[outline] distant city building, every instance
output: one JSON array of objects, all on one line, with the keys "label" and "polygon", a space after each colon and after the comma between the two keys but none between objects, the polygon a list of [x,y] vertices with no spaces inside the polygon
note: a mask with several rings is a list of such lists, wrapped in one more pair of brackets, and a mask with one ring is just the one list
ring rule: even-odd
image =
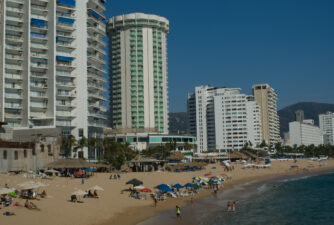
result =
[{"label": "distant city building", "polygon": [[245,143],[250,141],[254,146],[261,143],[262,139],[261,131],[260,110],[259,105],[254,101],[252,96],[241,94],[239,88],[220,88],[209,86],[200,86],[195,88],[195,93],[188,95],[188,132],[197,137],[198,152],[209,151],[219,151],[240,150],[245,144]]},{"label": "distant city building", "polygon": [[253,86],[253,95],[256,102],[260,105],[261,113],[262,136],[262,138],[268,145],[274,144],[280,142],[280,129],[279,118],[277,112],[277,94],[274,89],[267,84],[257,84]]},{"label": "distant city building", "polygon": [[302,110],[297,110],[295,113],[295,118],[296,116],[295,121],[303,122],[305,118],[304,117],[304,111]]},{"label": "distant city building", "polygon": [[112,128],[125,128],[140,129],[145,128],[149,130],[153,128],[158,132],[163,133],[168,133],[168,84],[167,61],[167,35],[169,32],[169,21],[163,17],[141,13],[132,13],[111,18],[108,23],[107,30],[109,38],[110,54],[110,74],[111,118]]},{"label": "distant city building", "polygon": [[[37,128],[61,128],[63,136],[74,135],[78,140],[83,136],[100,137],[103,133],[103,128],[105,124],[105,107],[104,86],[105,80],[102,76],[106,73],[103,68],[105,64],[104,58],[106,54],[104,50],[105,24],[104,12],[105,8],[103,0],[35,0],[30,1],[24,0],[4,0],[0,2],[1,8],[0,13],[1,17],[0,56],[0,121],[6,121],[8,126],[16,129]],[[89,158],[87,148],[79,157]]]},{"label": "distant city building", "polygon": [[319,117],[319,121],[320,129],[323,131],[324,135],[324,144],[334,145],[334,113],[330,112],[325,113],[327,114],[320,114]]},{"label": "distant city building", "polygon": [[316,146],[323,144],[323,134],[319,127],[315,126],[313,120],[305,120],[302,122],[297,121],[291,122],[289,124],[289,135],[290,145],[292,146],[296,145],[298,146],[303,145],[307,146],[312,144]]}]

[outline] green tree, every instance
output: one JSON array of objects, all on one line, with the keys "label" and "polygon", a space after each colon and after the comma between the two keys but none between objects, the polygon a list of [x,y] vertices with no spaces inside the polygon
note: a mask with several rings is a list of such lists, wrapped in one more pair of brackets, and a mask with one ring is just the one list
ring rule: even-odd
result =
[{"label": "green tree", "polygon": [[89,139],[88,137],[87,145],[90,151],[92,151],[94,155],[94,157],[95,159],[95,155],[96,149],[98,145],[99,141],[98,139],[94,137],[90,137]]},{"label": "green tree", "polygon": [[104,157],[105,161],[106,161],[112,165],[117,169],[120,169],[123,164],[127,161],[129,161],[136,157],[138,153],[130,148],[129,143],[124,143],[126,144],[115,142],[105,141],[104,144]]},{"label": "green tree", "polygon": [[72,148],[76,146],[76,142],[77,142],[75,137],[73,135],[69,135],[69,136],[62,139],[62,142],[61,147],[62,153],[63,153],[67,156],[69,156],[71,154]]},{"label": "green tree", "polygon": [[83,153],[83,148],[87,147],[88,145],[88,141],[86,137],[84,136],[77,142],[76,149],[81,149],[81,153]]}]

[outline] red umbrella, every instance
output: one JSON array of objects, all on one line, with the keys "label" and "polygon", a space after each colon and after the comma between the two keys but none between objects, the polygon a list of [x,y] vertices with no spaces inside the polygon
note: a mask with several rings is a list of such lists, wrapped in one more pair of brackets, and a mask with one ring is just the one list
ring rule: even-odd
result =
[{"label": "red umbrella", "polygon": [[78,171],[73,174],[76,176],[78,176],[86,174],[82,171]]},{"label": "red umbrella", "polygon": [[209,173],[205,173],[207,174],[204,174],[204,176],[211,176],[213,174]]},{"label": "red umbrella", "polygon": [[139,190],[142,192],[152,192],[152,190],[148,188],[144,188],[144,189]]}]

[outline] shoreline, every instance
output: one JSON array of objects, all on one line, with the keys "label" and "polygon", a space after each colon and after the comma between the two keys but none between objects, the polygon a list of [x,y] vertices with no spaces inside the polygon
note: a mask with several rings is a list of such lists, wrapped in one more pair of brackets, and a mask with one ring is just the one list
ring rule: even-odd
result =
[{"label": "shoreline", "polygon": [[[166,202],[161,203],[155,208],[152,201],[152,206],[132,207],[128,207],[122,212],[116,214],[104,222],[102,223],[95,223],[91,225],[137,225],[142,223],[152,218],[159,216],[160,213],[168,211],[175,208],[175,205],[179,205],[181,207],[189,207],[189,204],[192,197],[194,201],[199,199],[203,199],[213,195],[213,189],[207,189],[199,191],[199,193],[193,196],[189,196],[181,198],[173,199],[169,198]],[[334,171],[334,166],[318,166],[320,167],[309,169],[308,171],[300,170],[281,171],[277,173],[268,174],[260,176],[256,175],[251,176],[247,178],[239,179],[237,178],[231,181],[224,182],[224,187],[219,190],[218,195],[225,191],[233,189],[236,186],[245,184],[251,182],[261,182],[273,180],[285,177],[297,176],[301,176],[311,174],[321,175],[326,173],[326,171]]]}]

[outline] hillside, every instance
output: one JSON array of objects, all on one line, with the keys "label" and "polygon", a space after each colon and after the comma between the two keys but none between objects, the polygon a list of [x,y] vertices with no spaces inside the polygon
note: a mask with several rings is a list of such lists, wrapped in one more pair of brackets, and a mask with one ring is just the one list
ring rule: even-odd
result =
[{"label": "hillside", "polygon": [[283,138],[283,133],[289,131],[289,122],[294,121],[295,119],[295,111],[300,110],[298,109],[304,110],[305,119],[313,119],[318,126],[319,122],[319,118],[318,115],[324,113],[328,111],[334,112],[334,104],[319,103],[311,102],[301,102],[286,107],[278,111],[278,114],[280,118],[280,125],[281,135]]},{"label": "hillside", "polygon": [[169,130],[170,134],[185,134],[187,129],[187,113],[185,112],[180,112],[176,113],[169,113]]}]

